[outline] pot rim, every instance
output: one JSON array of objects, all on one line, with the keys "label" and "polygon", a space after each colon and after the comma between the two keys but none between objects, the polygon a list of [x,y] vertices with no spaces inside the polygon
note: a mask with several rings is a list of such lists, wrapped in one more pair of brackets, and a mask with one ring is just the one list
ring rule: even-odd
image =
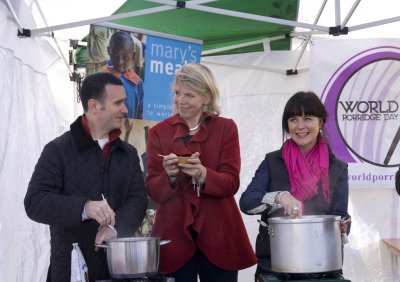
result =
[{"label": "pot rim", "polygon": [[160,239],[160,237],[124,237],[120,238],[117,238],[109,240],[104,241],[106,242],[129,242],[146,241],[159,241]]},{"label": "pot rim", "polygon": [[336,221],[340,221],[342,217],[335,215],[304,215],[306,216],[302,216],[302,218],[293,218],[289,216],[279,217],[272,217],[267,220],[271,224],[293,224],[312,223],[329,222]]}]

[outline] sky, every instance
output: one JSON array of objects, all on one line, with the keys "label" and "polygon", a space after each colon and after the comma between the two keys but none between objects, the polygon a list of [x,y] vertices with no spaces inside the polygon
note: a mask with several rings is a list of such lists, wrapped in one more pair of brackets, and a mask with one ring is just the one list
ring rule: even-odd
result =
[{"label": "sky", "polygon": [[[123,4],[126,0],[36,0],[45,16],[48,26],[52,26],[61,24],[72,23],[85,20],[109,16]],[[84,26],[55,31],[54,33],[56,38],[60,40],[77,39],[79,40],[89,33],[89,25]],[[42,21],[38,21],[38,28],[45,27],[45,25]],[[40,19],[39,13],[35,18]]]},{"label": "sky", "polygon": [[[400,5],[400,1],[396,0],[361,0],[355,11],[351,17],[347,25],[350,27],[356,25],[362,24],[393,17],[399,17]],[[369,28],[356,31],[350,31],[348,37],[355,38],[378,38],[382,37],[389,38],[399,38],[400,22],[397,23],[393,23]],[[299,18],[298,20],[302,22],[313,23],[323,1],[321,0],[300,0]],[[335,26],[335,0],[328,0],[318,25],[331,26]],[[341,22],[345,19],[355,1],[356,0],[340,0],[341,16]]]}]

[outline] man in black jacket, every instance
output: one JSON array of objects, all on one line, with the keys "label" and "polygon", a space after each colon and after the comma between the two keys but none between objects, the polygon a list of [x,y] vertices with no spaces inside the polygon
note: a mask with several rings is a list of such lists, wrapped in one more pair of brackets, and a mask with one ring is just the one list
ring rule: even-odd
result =
[{"label": "man in black jacket", "polygon": [[142,222],[147,208],[147,196],[136,149],[119,138],[121,125],[127,112],[125,104],[126,95],[121,81],[110,74],[99,73],[88,76],[83,82],[80,95],[84,111],[84,114],[71,124],[70,130],[52,141],[45,146],[32,175],[24,202],[27,215],[33,220],[50,226],[51,242],[51,255],[47,281],[71,281],[71,253],[74,243],[78,243],[88,267],[89,281],[101,280],[110,278],[107,265],[106,254],[103,250],[96,250],[94,245],[117,237],[131,237]]}]

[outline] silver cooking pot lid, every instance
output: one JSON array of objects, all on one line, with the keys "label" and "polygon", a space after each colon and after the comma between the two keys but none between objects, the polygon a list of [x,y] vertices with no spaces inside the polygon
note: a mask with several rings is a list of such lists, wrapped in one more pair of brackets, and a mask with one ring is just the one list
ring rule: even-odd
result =
[{"label": "silver cooking pot lid", "polygon": [[279,224],[283,223],[284,224],[293,224],[310,223],[329,222],[336,221],[340,221],[341,217],[340,216],[330,215],[305,215],[300,218],[293,218],[289,216],[279,217],[272,217],[267,220],[271,224],[277,223]]}]

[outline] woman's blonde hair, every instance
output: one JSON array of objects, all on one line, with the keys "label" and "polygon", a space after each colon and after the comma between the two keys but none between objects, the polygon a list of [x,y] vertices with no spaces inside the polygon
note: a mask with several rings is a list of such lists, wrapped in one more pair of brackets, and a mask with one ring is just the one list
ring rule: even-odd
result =
[{"label": "woman's blonde hair", "polygon": [[[195,63],[190,63],[183,66],[175,75],[172,85],[173,91],[176,84],[178,83],[194,92],[204,96],[210,98],[210,102],[208,105],[204,105],[204,111],[210,113],[218,115],[220,114],[219,97],[219,92],[213,75],[209,68],[201,64]],[[172,110],[176,113],[175,103]]]}]

